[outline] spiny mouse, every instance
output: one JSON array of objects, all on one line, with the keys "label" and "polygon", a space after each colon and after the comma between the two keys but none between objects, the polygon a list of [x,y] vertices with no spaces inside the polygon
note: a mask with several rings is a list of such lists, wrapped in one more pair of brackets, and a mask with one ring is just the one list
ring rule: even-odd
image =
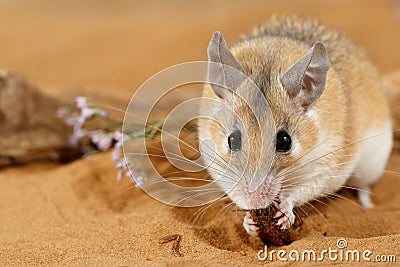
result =
[{"label": "spiny mouse", "polygon": [[[273,205],[280,207],[275,216],[277,225],[284,229],[289,229],[295,220],[294,208],[321,197],[330,195],[345,186],[357,189],[358,198],[363,208],[373,208],[370,198],[370,187],[380,178],[387,162],[392,146],[392,126],[389,108],[384,92],[384,83],[380,75],[363,50],[335,30],[326,27],[315,21],[292,18],[273,18],[269,22],[257,27],[229,48],[220,32],[214,33],[208,47],[208,83],[203,90],[203,101],[200,107],[200,116],[208,118],[198,121],[199,140],[212,140],[214,146],[200,146],[209,172],[219,186],[239,208],[246,210],[263,209]],[[260,230],[248,211],[242,224],[249,234],[256,236]],[[259,95],[249,88],[251,83],[238,77],[230,69],[242,73],[261,91]],[[253,180],[259,181],[256,187],[251,186]],[[254,115],[254,110],[262,114]],[[257,115],[263,119],[257,120]]]}]

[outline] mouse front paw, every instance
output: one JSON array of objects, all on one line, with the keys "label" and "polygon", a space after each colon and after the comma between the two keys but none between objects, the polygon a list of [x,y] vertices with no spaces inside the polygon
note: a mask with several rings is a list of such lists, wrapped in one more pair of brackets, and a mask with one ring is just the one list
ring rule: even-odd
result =
[{"label": "mouse front paw", "polygon": [[257,237],[260,229],[257,224],[252,218],[250,212],[247,211],[245,216],[244,218],[243,225],[247,233],[252,236]]},{"label": "mouse front paw", "polygon": [[295,220],[295,215],[293,211],[293,203],[290,201],[283,201],[279,206],[280,210],[278,211],[274,217],[274,218],[278,218],[277,224],[278,226],[281,225],[281,229],[289,229],[293,224]]}]

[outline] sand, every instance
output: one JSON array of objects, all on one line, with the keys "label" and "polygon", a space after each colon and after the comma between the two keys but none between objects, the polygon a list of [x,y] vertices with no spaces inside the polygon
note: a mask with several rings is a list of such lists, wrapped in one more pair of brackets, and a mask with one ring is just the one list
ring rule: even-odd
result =
[{"label": "sand", "polygon": [[[366,49],[377,66],[400,87],[400,23],[386,1],[355,1],[350,5],[345,5],[345,1],[326,1],[324,5],[311,1],[286,1],[274,2],[248,1],[231,4],[227,1],[189,5],[185,2],[156,3],[148,4],[144,1],[112,3],[104,1],[88,1],[83,4],[78,1],[36,1],[21,3],[6,1],[0,3],[0,65],[24,73],[47,94],[72,102],[75,95],[82,94],[93,97],[96,102],[123,110],[134,90],[149,76],[167,66],[185,61],[206,59],[205,49],[212,31],[218,29],[224,33],[228,42],[232,42],[243,32],[273,13],[317,17],[327,24],[340,28]],[[108,151],[66,164],[39,162],[0,170],[0,266],[75,265],[132,266],[136,265],[181,266],[257,265],[263,263],[257,259],[257,252],[264,247],[261,241],[246,234],[242,227],[243,212],[223,208],[228,202],[220,202],[209,207],[203,214],[194,209],[176,208],[165,205],[153,199],[134,186],[126,177],[118,183],[116,179],[117,171]],[[400,262],[400,175],[392,172],[400,172],[400,153],[394,150],[387,167],[388,171],[373,188],[375,208],[366,212],[360,208],[352,191],[340,192],[341,198],[315,203],[317,211],[312,208],[307,209],[309,216],[303,219],[303,237],[290,245],[271,249],[296,250],[313,249],[318,253],[325,249],[337,249],[336,241],[342,237],[349,243],[346,249],[371,250],[373,256],[394,254]],[[182,238],[180,247],[181,257],[172,253],[172,243],[159,244],[158,239],[173,234],[179,234]],[[286,265],[275,257],[271,266]],[[326,257],[325,264],[329,265],[333,262]]]}]

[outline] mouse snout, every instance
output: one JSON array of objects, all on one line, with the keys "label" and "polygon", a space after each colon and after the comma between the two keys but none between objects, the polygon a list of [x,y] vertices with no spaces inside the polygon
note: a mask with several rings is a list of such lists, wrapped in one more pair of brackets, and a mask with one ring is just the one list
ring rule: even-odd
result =
[{"label": "mouse snout", "polygon": [[271,179],[272,178],[268,177],[254,190],[250,190],[250,183],[246,181],[245,187],[245,191],[247,206],[251,209],[256,209],[265,208],[271,204],[275,196],[273,194]]}]

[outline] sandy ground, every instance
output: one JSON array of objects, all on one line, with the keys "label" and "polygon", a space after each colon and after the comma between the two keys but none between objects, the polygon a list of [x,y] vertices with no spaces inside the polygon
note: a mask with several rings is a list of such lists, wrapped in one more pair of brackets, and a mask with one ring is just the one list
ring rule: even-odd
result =
[{"label": "sandy ground", "polygon": [[[228,42],[232,42],[253,25],[275,13],[319,18],[324,23],[338,28],[366,49],[378,67],[400,86],[400,52],[400,14],[396,15],[389,1],[328,1],[306,1],[217,1],[192,3],[181,1],[168,2],[124,1],[113,4],[108,1],[48,1],[0,1],[0,66],[24,73],[47,93],[72,103],[74,94],[87,94],[100,103],[124,109],[133,91],[148,77],[163,68],[181,62],[206,59],[206,47],[212,32],[217,29],[223,32]],[[243,213],[227,209],[220,213],[226,203],[218,203],[210,207],[194,225],[196,209],[178,209],[161,204],[134,187],[127,178],[118,183],[115,179],[117,172],[108,152],[63,165],[47,162],[7,168],[0,171],[0,265],[105,265],[109,266],[154,265],[194,265],[199,266],[238,265],[258,265],[257,250],[264,248],[260,241],[247,235],[241,227]],[[337,238],[346,238],[349,249],[372,250],[372,256],[394,254],[400,262],[400,192],[399,174],[387,172],[373,188],[376,209],[365,211],[358,207],[353,192],[348,191],[340,192],[344,199],[335,199],[316,206],[318,211],[309,210],[309,217],[304,219],[304,235],[300,240],[281,248],[287,251],[294,250],[315,249],[318,253],[330,247],[336,249]],[[183,257],[174,256],[171,251],[172,244],[159,244],[157,239],[172,234],[182,235],[181,250]],[[400,155],[394,152],[387,167],[389,171],[400,172]],[[285,264],[275,259],[270,265],[277,266]]]}]

